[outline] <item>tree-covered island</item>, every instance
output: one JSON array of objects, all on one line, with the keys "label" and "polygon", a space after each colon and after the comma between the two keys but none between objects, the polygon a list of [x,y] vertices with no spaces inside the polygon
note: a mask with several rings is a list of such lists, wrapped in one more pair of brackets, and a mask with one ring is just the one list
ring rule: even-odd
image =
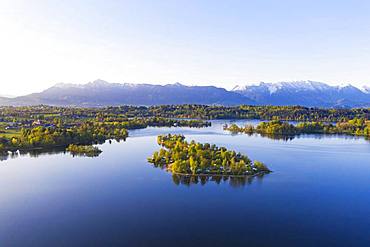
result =
[{"label": "tree-covered island", "polygon": [[97,147],[90,145],[80,145],[70,144],[66,149],[66,151],[68,151],[73,155],[77,155],[91,157],[95,157],[99,155],[102,151]]},{"label": "tree-covered island", "polygon": [[292,136],[302,134],[340,134],[362,136],[366,138],[370,138],[370,121],[363,118],[354,118],[354,119],[346,121],[337,122],[336,124],[331,123],[317,122],[301,122],[295,125],[283,121],[275,120],[267,122],[263,122],[259,123],[256,127],[252,125],[239,126],[235,124],[227,125],[224,126],[224,129],[229,131],[233,133],[240,133],[251,134],[256,133],[269,136],[272,135],[287,135]]},{"label": "tree-covered island", "polygon": [[228,150],[223,147],[217,147],[216,145],[207,143],[203,144],[192,141],[190,143],[186,141],[184,135],[169,135],[161,135],[157,137],[157,142],[162,148],[158,151],[154,152],[152,156],[148,158],[148,161],[158,167],[166,169],[174,174],[189,175],[214,175],[237,176],[248,176],[261,175],[271,172],[262,162],[256,161],[252,162],[247,156]]}]

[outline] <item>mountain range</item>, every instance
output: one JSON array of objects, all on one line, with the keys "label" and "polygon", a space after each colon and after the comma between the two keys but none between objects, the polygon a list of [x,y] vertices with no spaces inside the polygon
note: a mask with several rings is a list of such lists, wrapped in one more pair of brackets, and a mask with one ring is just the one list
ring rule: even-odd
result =
[{"label": "mountain range", "polygon": [[370,106],[370,89],[366,87],[360,89],[352,85],[340,86],[331,86],[325,83],[310,81],[297,81],[293,82],[264,83],[262,82],[257,85],[247,86],[241,87],[237,86],[232,91],[239,93],[263,105],[298,105],[314,107],[366,107]]},{"label": "mountain range", "polygon": [[202,104],[233,105],[247,104],[248,105],[298,105],[312,107],[370,107],[370,87],[365,87],[360,89],[351,85],[343,86],[331,86],[325,83],[310,81],[281,82],[275,83],[266,83],[262,82],[256,85],[238,86],[229,91],[223,88],[212,86],[187,86],[179,83],[163,85],[119,83],[111,83],[101,80],[97,80],[86,84],[71,84],[59,83],[41,92],[12,98],[6,97],[0,97],[0,105],[36,105],[41,104],[65,106],[95,106],[120,105],[126,104],[133,105],[187,104]]}]

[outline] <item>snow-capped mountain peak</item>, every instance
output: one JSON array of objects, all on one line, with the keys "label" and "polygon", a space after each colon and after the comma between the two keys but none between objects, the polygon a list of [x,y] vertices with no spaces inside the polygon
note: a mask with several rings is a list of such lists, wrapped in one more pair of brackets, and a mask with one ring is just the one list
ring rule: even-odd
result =
[{"label": "snow-capped mountain peak", "polygon": [[331,86],[322,82],[310,81],[287,81],[289,82],[266,83],[262,82],[256,85],[237,86],[232,90],[262,104],[283,105],[295,105],[318,106],[353,106],[353,105],[357,106],[368,105],[370,102],[370,92],[369,88],[363,89],[362,91],[358,88],[350,84],[348,84],[341,86]]},{"label": "snow-capped mountain peak", "polygon": [[234,86],[231,90],[232,91],[240,91],[245,90],[247,86],[243,86],[238,85]]},{"label": "snow-capped mountain peak", "polygon": [[239,86],[239,85],[233,88],[233,91],[243,91],[248,90],[254,88],[254,89],[259,88],[263,88],[269,91],[270,94],[273,94],[277,92],[282,90],[287,91],[297,92],[298,91],[322,91],[330,89],[331,87],[325,83],[312,81],[287,81],[289,82],[285,82],[269,83],[261,82],[257,84],[248,85],[244,86]]},{"label": "snow-capped mountain peak", "polygon": [[247,104],[270,105],[298,105],[312,107],[370,107],[370,86],[365,86],[360,89],[352,85],[348,84],[340,86],[331,86],[324,83],[313,81],[285,81],[274,83],[260,82],[255,84],[251,84],[235,86],[231,92],[223,88],[218,88],[211,86],[187,86],[179,83],[160,85],[149,84],[115,83],[109,83],[103,80],[97,80],[84,84],[75,84],[59,83],[54,86],[39,93],[22,97],[18,103],[16,97],[13,104],[24,104],[28,98],[34,105],[36,101],[41,104],[72,105],[100,105],[136,104],[140,105],[193,103],[200,104]]},{"label": "snow-capped mountain peak", "polygon": [[316,90],[321,91],[326,90],[331,87],[330,86],[324,83],[312,81],[294,81],[290,82],[279,82],[275,84],[274,83],[271,85],[277,85],[278,90],[279,89],[294,90],[302,91],[303,90],[310,91],[314,91]]},{"label": "snow-capped mountain peak", "polygon": [[77,86],[77,84],[67,83],[59,82],[61,83],[56,83],[54,86],[54,87],[64,89],[62,88],[67,88]]}]

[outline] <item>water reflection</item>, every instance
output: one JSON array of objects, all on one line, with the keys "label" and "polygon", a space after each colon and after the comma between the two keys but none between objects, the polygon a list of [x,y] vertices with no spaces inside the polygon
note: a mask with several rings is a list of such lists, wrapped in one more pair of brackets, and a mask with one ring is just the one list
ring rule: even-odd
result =
[{"label": "water reflection", "polygon": [[[253,133],[243,133],[243,135],[246,135],[250,137],[253,136],[259,136],[264,138],[273,139],[271,140],[287,141],[285,142],[291,141],[294,139],[298,139],[310,137],[311,138],[319,140],[325,138],[340,138],[348,140],[355,140],[364,139],[368,141],[370,141],[368,137],[339,134],[303,134],[291,135],[271,134],[267,134],[257,133],[259,134]],[[230,132],[232,136],[239,135],[240,135],[240,133],[236,133]]]},{"label": "water reflection", "polygon": [[[148,136],[131,137],[124,143],[108,142],[102,146],[103,154],[97,158],[73,158],[68,154],[46,155],[35,159],[28,156],[0,163],[0,240],[1,246],[73,246],[77,244],[83,246],[132,246],[245,246],[247,242],[252,246],[369,246],[369,221],[366,215],[370,215],[369,176],[370,145],[363,140],[353,141],[353,137],[343,138],[324,136],[322,141],[315,140],[313,136],[300,136],[289,142],[275,141],[257,135],[252,137],[240,135],[233,137],[223,131],[220,125],[214,130],[196,130],[191,133],[186,129],[187,138],[202,143],[212,143],[248,154],[253,159],[265,161],[275,172],[268,176],[240,179],[224,177],[179,177],[154,168],[146,163],[146,158],[158,148],[155,137],[160,131],[169,132],[159,128],[150,133],[146,130],[141,130]],[[51,227],[50,222],[58,222]],[[221,226],[227,226],[226,232]]]},{"label": "water reflection", "polygon": [[65,148],[50,148],[48,149],[44,149],[24,150],[19,150],[12,152],[5,152],[0,154],[0,161],[4,161],[10,159],[14,159],[22,156],[26,156],[29,155],[30,157],[34,157],[36,158],[40,156],[41,155],[52,155],[60,153],[66,153]]},{"label": "water reflection", "polygon": [[66,153],[65,148],[59,147],[61,148],[54,148],[44,149],[36,150],[22,151],[18,151],[19,155],[19,156],[23,156],[28,155],[31,157],[35,157],[35,158],[40,156],[41,155],[52,155],[62,153]]},{"label": "water reflection", "polygon": [[[60,146],[62,147],[42,148],[24,150],[10,151],[0,152],[0,161],[5,161],[7,160],[29,155],[31,157],[36,158],[42,155],[50,155],[61,154],[61,153],[65,154],[67,153],[74,157],[88,157],[92,158],[97,157],[102,153],[87,154],[83,154],[73,153],[66,151],[66,147],[64,146]],[[113,140],[118,143],[122,142],[121,141],[125,142],[126,138],[122,139],[110,139],[106,141],[111,145]],[[105,141],[97,141],[93,143],[95,144],[93,145],[101,145],[105,143]]]},{"label": "water reflection", "polygon": [[188,187],[192,185],[195,185],[199,184],[203,186],[208,183],[214,183],[219,184],[224,183],[228,183],[231,187],[236,188],[245,187],[243,186],[249,185],[254,181],[258,180],[256,181],[262,182],[263,178],[266,174],[262,174],[254,176],[239,176],[217,175],[207,175],[209,176],[201,175],[186,175],[172,174],[172,180],[175,185],[183,185]]},{"label": "water reflection", "polygon": [[69,152],[66,151],[64,147],[59,147],[57,148],[40,149],[28,150],[19,150],[12,152],[6,152],[0,153],[0,161],[5,161],[9,159],[13,159],[24,156],[29,156],[33,158],[36,158],[40,156],[47,155],[52,155],[59,154],[63,153],[64,154],[68,153],[74,157],[93,157],[91,158],[97,157],[101,154],[99,153],[91,155],[79,154],[73,154]]},{"label": "water reflection", "polygon": [[[295,138],[299,136],[289,135],[284,135],[268,134],[260,134],[260,136],[275,140],[282,140],[288,142],[286,141],[291,141]],[[250,136],[251,136],[251,134],[247,134]]]}]

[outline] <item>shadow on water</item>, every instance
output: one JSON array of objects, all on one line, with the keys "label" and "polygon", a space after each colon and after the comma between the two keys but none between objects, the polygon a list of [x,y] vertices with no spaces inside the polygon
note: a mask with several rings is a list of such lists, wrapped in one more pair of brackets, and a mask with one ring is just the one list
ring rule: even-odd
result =
[{"label": "shadow on water", "polygon": [[225,175],[222,176],[218,175],[211,175],[207,176],[201,175],[202,176],[194,175],[186,175],[172,174],[172,180],[175,185],[181,185],[189,187],[189,186],[196,185],[200,184],[202,186],[206,185],[208,183],[216,183],[214,184],[228,183],[231,187],[236,188],[244,187],[244,186],[252,184],[252,182],[257,181],[262,182],[263,178],[266,174],[262,174],[254,176],[245,176],[243,177],[239,176],[237,177]]}]

